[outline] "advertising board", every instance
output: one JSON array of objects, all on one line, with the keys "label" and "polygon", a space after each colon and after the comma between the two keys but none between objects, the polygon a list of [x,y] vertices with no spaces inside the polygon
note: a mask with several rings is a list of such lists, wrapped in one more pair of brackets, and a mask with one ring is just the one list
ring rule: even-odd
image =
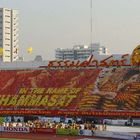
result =
[{"label": "advertising board", "polygon": [[56,134],[56,129],[50,128],[35,128],[31,130],[34,130],[30,132],[40,133],[51,134]]},{"label": "advertising board", "polygon": [[85,129],[81,130],[83,129],[79,130],[78,135],[85,136],[93,136],[94,134],[94,132],[90,130],[83,130]]},{"label": "advertising board", "polygon": [[122,132],[118,132],[106,131],[95,131],[94,134],[94,136],[103,137],[112,138],[126,140],[134,140],[135,136],[135,134],[131,133]]},{"label": "advertising board", "polygon": [[29,133],[30,132],[29,127],[3,127],[3,131],[6,132],[17,132],[15,133],[19,132],[24,133]]},{"label": "advertising board", "polygon": [[89,69],[91,68],[83,69],[55,69],[33,70],[0,70],[0,114],[33,114],[56,115],[84,115],[88,116],[92,115],[99,116],[140,116],[140,101],[139,103],[140,95],[140,79],[139,81],[140,73],[140,68],[130,68],[102,68]]}]

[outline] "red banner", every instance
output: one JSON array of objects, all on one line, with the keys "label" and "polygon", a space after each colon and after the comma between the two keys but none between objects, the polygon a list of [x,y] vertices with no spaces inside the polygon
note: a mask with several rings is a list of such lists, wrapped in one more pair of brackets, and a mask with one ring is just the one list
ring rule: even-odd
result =
[{"label": "red banner", "polygon": [[[56,134],[56,129],[50,128],[34,128],[33,132],[38,133],[52,134]],[[31,130],[31,132],[32,132],[32,131]]]},{"label": "red banner", "polygon": [[140,79],[140,68],[106,68],[100,69],[96,68],[96,69],[61,69],[31,70],[0,70],[0,114],[35,114],[58,115],[95,115],[100,116],[105,115],[110,116],[123,115],[123,113],[133,116],[140,116],[139,111],[140,113]]}]

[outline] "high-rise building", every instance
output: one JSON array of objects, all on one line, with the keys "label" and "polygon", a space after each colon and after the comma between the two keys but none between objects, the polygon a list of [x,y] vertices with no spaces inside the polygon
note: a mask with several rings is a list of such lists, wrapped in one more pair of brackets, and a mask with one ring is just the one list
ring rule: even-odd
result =
[{"label": "high-rise building", "polygon": [[19,42],[18,35],[19,37],[18,30],[18,11],[16,10],[5,8],[0,8],[0,48],[2,51],[1,53],[0,51],[0,56],[2,61],[7,62],[12,62],[17,60],[18,58],[18,52]]},{"label": "high-rise building", "polygon": [[67,47],[67,49],[57,48],[55,51],[55,58],[58,59],[62,60],[67,59],[74,60],[87,59],[91,54],[102,55],[108,55],[108,51],[106,47],[100,45],[100,43],[95,43],[89,46],[83,45],[77,45],[73,46],[73,48],[72,49],[68,49]]}]

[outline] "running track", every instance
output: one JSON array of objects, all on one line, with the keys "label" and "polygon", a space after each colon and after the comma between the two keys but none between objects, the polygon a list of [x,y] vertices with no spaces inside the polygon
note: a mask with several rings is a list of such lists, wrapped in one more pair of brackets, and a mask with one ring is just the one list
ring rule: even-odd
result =
[{"label": "running track", "polygon": [[26,140],[24,139],[31,140],[114,140],[116,139],[103,138],[87,137],[76,136],[72,136],[56,135],[43,134],[27,133],[13,133],[1,132],[0,134],[0,138],[15,138],[22,139]]}]

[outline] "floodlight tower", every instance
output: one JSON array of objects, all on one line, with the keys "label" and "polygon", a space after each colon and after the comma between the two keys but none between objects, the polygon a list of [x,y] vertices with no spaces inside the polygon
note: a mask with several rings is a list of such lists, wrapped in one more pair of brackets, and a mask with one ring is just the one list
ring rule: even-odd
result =
[{"label": "floodlight tower", "polygon": [[92,26],[93,22],[92,24],[93,20],[92,15],[92,0],[90,0],[90,19],[91,17],[90,22],[90,39],[91,47],[93,42],[91,41],[93,41],[92,38],[92,29],[93,31]]}]

